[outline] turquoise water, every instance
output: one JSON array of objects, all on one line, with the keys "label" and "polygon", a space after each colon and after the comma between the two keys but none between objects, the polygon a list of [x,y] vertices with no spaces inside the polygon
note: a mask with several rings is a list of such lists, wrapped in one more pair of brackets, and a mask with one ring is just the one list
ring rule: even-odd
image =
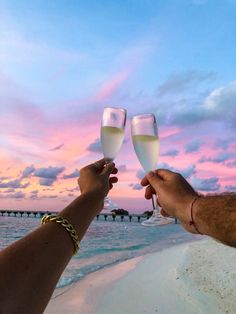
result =
[{"label": "turquoise water", "polygon": [[[93,221],[85,237],[81,243],[81,248],[78,254],[72,258],[61,278],[57,286],[60,287],[65,286],[79,280],[88,274],[97,270],[134,257],[160,250],[178,244],[199,239],[199,236],[192,235],[184,231],[180,225],[171,224],[159,227],[144,227],[139,223],[132,222],[104,221]],[[0,250],[20,238],[37,227],[40,223],[40,219],[36,218],[4,217],[0,217]]]}]

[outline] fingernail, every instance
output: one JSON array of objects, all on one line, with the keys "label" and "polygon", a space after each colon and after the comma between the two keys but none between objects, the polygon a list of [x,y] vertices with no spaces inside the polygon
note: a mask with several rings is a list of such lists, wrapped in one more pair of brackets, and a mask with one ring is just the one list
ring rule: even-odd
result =
[{"label": "fingernail", "polygon": [[153,171],[150,171],[148,174],[149,177],[153,177],[155,175]]}]

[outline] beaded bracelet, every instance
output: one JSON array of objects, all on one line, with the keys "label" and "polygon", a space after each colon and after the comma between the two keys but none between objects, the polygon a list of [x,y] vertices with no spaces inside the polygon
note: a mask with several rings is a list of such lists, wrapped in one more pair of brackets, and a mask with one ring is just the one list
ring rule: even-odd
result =
[{"label": "beaded bracelet", "polygon": [[69,234],[71,238],[73,241],[74,246],[74,250],[73,255],[76,255],[79,249],[80,243],[78,235],[76,231],[72,225],[68,222],[68,220],[58,215],[53,215],[44,215],[41,221],[41,224],[45,224],[49,222],[55,222],[62,226]]},{"label": "beaded bracelet", "polygon": [[200,196],[199,194],[198,196],[194,198],[191,204],[191,210],[190,208],[191,217],[191,221],[190,219],[189,224],[190,226],[194,226],[194,227],[197,232],[198,233],[202,235],[203,235],[198,229],[194,221],[193,216],[193,206],[194,204],[197,200],[198,198],[199,200]]}]

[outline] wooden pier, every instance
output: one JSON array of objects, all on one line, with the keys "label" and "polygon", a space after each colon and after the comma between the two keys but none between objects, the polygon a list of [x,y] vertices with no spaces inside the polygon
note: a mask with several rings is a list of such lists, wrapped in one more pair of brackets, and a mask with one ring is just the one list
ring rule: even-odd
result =
[{"label": "wooden pier", "polygon": [[[140,222],[149,218],[145,215],[134,214],[126,215],[118,215],[114,213],[101,213],[97,215],[95,219],[99,220],[110,221],[119,221]],[[17,217],[26,217],[37,218],[41,218],[46,214],[56,214],[59,212],[49,211],[40,211],[20,210],[7,210],[1,209],[0,212],[0,216]]]},{"label": "wooden pier", "polygon": [[[95,219],[98,220],[104,219],[102,220],[107,221],[121,221],[121,222],[125,221],[134,222],[141,222],[149,218],[147,215],[138,214],[120,215],[113,213],[101,213],[97,215]],[[0,209],[0,216],[17,217],[26,217],[37,218],[41,218],[46,214],[58,214],[58,212],[50,211],[45,211],[15,210],[6,210],[2,209],[1,211]],[[175,219],[175,223],[177,223],[177,219]]]}]

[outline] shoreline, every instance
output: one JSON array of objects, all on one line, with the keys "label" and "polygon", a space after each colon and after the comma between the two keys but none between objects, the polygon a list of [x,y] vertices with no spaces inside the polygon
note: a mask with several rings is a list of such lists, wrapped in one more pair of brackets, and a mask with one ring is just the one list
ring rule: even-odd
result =
[{"label": "shoreline", "polygon": [[129,314],[158,313],[167,314],[231,314],[236,313],[236,303],[234,299],[236,292],[236,266],[233,262],[236,258],[236,250],[216,242],[210,238],[199,241],[182,244],[153,253],[131,259],[93,273],[64,290],[57,289],[45,312],[47,314],[66,313],[75,314],[118,314],[122,313]]},{"label": "shoreline", "polygon": [[52,298],[53,299],[62,293],[66,291],[71,289],[72,287],[73,286],[82,281],[92,274],[100,272],[104,270],[109,269],[116,266],[116,265],[127,262],[131,260],[135,260],[137,258],[144,258],[147,256],[157,253],[161,252],[164,250],[174,248],[174,247],[192,243],[200,241],[202,241],[202,239],[197,237],[199,236],[197,235],[196,234],[194,239],[189,239],[180,243],[176,242],[169,244],[168,244],[164,247],[159,247],[154,250],[146,252],[142,252],[142,253],[135,256],[135,255],[124,259],[124,260],[115,261],[110,264],[104,265],[100,268],[89,273],[83,276],[83,277],[71,282],[72,283],[65,284],[56,288],[54,291]]},{"label": "shoreline", "polygon": [[140,256],[121,262],[117,264],[97,271],[90,274],[81,280],[63,288],[59,288],[55,290],[51,299],[44,313],[49,314],[63,313],[67,312],[71,314],[75,313],[80,314],[84,313],[89,314],[94,312],[100,299],[104,293],[108,291],[110,286],[131,271],[142,261],[144,257]]}]

